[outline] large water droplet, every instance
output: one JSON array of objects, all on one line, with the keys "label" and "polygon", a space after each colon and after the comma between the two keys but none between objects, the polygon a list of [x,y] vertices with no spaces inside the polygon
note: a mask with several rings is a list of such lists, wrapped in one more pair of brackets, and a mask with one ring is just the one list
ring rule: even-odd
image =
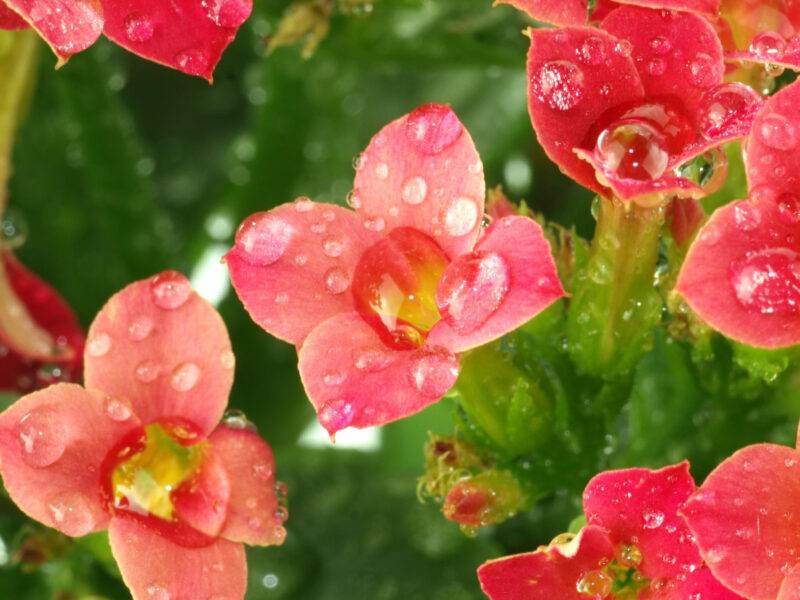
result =
[{"label": "large water droplet", "polygon": [[672,45],[670,40],[664,36],[658,35],[650,40],[648,45],[656,54],[661,55],[665,55],[669,53],[672,48]]},{"label": "large water droplet", "polygon": [[606,58],[606,45],[604,40],[598,36],[590,36],[585,39],[579,51],[579,59],[584,63],[589,65],[596,66],[604,62]]},{"label": "large water droplet", "polygon": [[667,68],[667,64],[666,60],[660,57],[654,57],[649,60],[647,64],[647,71],[650,75],[655,76],[660,76],[664,74]]},{"label": "large water droplet", "polygon": [[88,341],[86,346],[89,356],[97,358],[108,354],[111,347],[111,338],[106,332],[95,333]]},{"label": "large water droplet", "polygon": [[730,282],[737,299],[745,308],[765,314],[796,312],[800,306],[800,264],[797,253],[787,248],[776,248],[755,253],[732,265],[730,273]]},{"label": "large water droplet", "polygon": [[47,504],[54,526],[66,535],[73,537],[79,537],[90,533],[95,525],[94,510],[88,498],[79,492],[64,492],[49,499]]},{"label": "large water droplet", "polygon": [[594,570],[586,573],[577,583],[577,591],[582,594],[595,598],[599,598],[603,599],[608,597],[611,592],[612,584],[612,580],[609,575],[599,570]]},{"label": "large water droplet", "polygon": [[346,272],[342,269],[338,267],[333,267],[326,272],[324,276],[324,280],[326,288],[331,294],[340,294],[347,290],[350,284],[350,280]]},{"label": "large water droplet", "polygon": [[445,226],[448,234],[454,237],[462,236],[473,230],[478,222],[479,212],[478,206],[474,200],[464,197],[459,197],[450,204],[445,215]]},{"label": "large water droplet", "polygon": [[601,132],[597,139],[596,152],[599,159],[619,178],[641,180],[657,179],[663,175],[668,165],[669,155],[666,140],[655,128],[643,122],[631,121],[612,124]]},{"label": "large water droplet", "polygon": [[356,189],[352,189],[346,196],[346,204],[355,210],[360,209],[362,205],[362,200]]},{"label": "large water droplet", "polygon": [[778,216],[780,220],[789,225],[795,225],[800,223],[800,197],[791,193],[787,193],[780,196],[777,201],[778,212]]},{"label": "large water droplet", "polygon": [[354,353],[354,357],[353,361],[356,368],[362,371],[370,373],[378,372],[388,367],[391,362],[391,356],[387,351],[380,347],[365,347],[357,349]]},{"label": "large water droplet", "polygon": [[322,426],[330,432],[336,432],[350,425],[355,417],[355,412],[353,406],[345,400],[339,399],[333,399],[321,406],[318,412],[318,418]]},{"label": "large water droplet", "polygon": [[143,315],[136,318],[129,324],[128,331],[129,338],[131,341],[138,342],[147,338],[153,330],[155,324],[153,318],[147,315]]},{"label": "large water droplet", "polygon": [[450,389],[457,379],[459,371],[458,358],[450,351],[445,348],[437,346],[425,346],[415,351],[410,364],[409,375],[410,382],[422,396],[431,399],[439,399]]},{"label": "large water droplet", "polygon": [[66,448],[67,429],[62,418],[56,410],[44,407],[35,409],[23,417],[17,425],[17,439],[22,455],[23,460],[32,467],[43,468],[51,465],[60,459]]},{"label": "large water droplet", "polygon": [[235,242],[236,247],[244,259],[251,264],[259,266],[269,265],[277,261],[284,253],[289,245],[294,233],[293,226],[269,212],[261,212],[250,216],[242,222],[237,231]]},{"label": "large water droplet", "polygon": [[689,64],[689,74],[690,80],[696,87],[703,88],[712,86],[720,82],[722,73],[722,63],[713,59],[710,55],[701,52],[697,54]]},{"label": "large water droplet", "polygon": [[737,130],[741,121],[749,117],[761,99],[760,95],[752,88],[744,84],[736,82],[729,82],[720,84],[710,89],[703,97],[698,108],[700,130],[708,137],[712,137],[729,134]]},{"label": "large water droplet", "polygon": [[408,115],[405,126],[406,136],[417,149],[424,154],[429,155],[437,154],[448,148],[457,141],[461,134],[463,129],[462,125],[453,111],[447,106],[439,104],[426,104],[419,107]]},{"label": "large water droplet", "polygon": [[777,113],[773,113],[757,120],[755,127],[758,134],[763,143],[772,148],[778,150],[787,151],[793,149],[798,141],[794,127],[785,116]]},{"label": "large water droplet", "polygon": [[443,319],[460,334],[468,334],[479,328],[498,308],[506,296],[510,280],[510,271],[503,257],[496,253],[477,251],[459,257],[446,269],[439,281],[436,293],[437,302]]},{"label": "large water droplet", "polygon": [[138,12],[132,12],[125,18],[124,23],[125,34],[130,41],[136,43],[146,42],[152,38],[155,28],[151,19],[142,13]]},{"label": "large water droplet", "polygon": [[412,177],[405,181],[401,190],[401,198],[406,204],[413,205],[421,204],[425,200],[427,193],[427,185],[425,180],[421,177]]},{"label": "large water droplet", "polygon": [[175,62],[180,70],[190,75],[203,75],[207,70],[209,63],[209,58],[204,50],[195,48],[191,48],[182,51],[176,55]]},{"label": "large water droplet", "polygon": [[539,100],[555,110],[565,111],[573,108],[579,104],[584,97],[583,72],[573,63],[564,60],[548,61],[537,69],[531,80],[532,90]]},{"label": "large water droplet", "polygon": [[160,375],[160,368],[154,361],[146,360],[137,365],[135,371],[135,375],[138,380],[144,383],[149,383],[155,380]]},{"label": "large water droplet", "polygon": [[775,57],[783,53],[786,47],[786,40],[778,33],[774,31],[764,31],[753,37],[749,47],[750,52],[755,54],[762,58]]},{"label": "large water droplet", "polygon": [[104,404],[106,413],[110,419],[121,422],[129,419],[133,413],[132,407],[128,400],[120,397],[109,396],[105,398]]},{"label": "large water droplet", "polygon": [[647,509],[642,514],[643,527],[646,529],[655,529],[659,527],[663,524],[665,516],[662,511],[654,509]]},{"label": "large water droplet", "polygon": [[154,303],[161,308],[171,310],[179,308],[185,304],[192,293],[192,289],[188,281],[185,276],[175,271],[167,271],[155,276],[151,281],[151,289]]},{"label": "large water droplet", "polygon": [[221,27],[233,28],[241,25],[251,13],[251,5],[243,0],[204,0],[202,4],[206,8],[209,18],[217,25]]},{"label": "large water droplet", "polygon": [[178,366],[173,370],[170,381],[171,387],[177,391],[185,392],[190,390],[195,386],[199,379],[200,375],[200,369],[195,363],[187,362]]}]

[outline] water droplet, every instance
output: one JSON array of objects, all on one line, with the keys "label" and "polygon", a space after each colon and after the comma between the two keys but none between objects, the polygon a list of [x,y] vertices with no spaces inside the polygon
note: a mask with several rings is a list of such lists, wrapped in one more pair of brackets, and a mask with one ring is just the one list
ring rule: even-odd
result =
[{"label": "water droplet", "polygon": [[577,106],[584,97],[583,72],[573,63],[564,60],[548,61],[539,68],[531,79],[532,91],[540,101],[547,104],[551,109],[563,111],[569,110]]},{"label": "water droplet", "polygon": [[344,249],[344,239],[338,235],[334,235],[325,239],[323,243],[323,252],[328,256],[332,258],[340,256]]},{"label": "water droplet", "polygon": [[752,88],[744,84],[736,82],[729,82],[720,84],[710,89],[703,97],[698,108],[700,130],[708,137],[726,135],[735,132],[743,121],[749,118],[761,99],[760,95]]},{"label": "water droplet", "polygon": [[371,231],[378,232],[382,231],[385,227],[385,220],[379,216],[375,217],[366,218],[363,222],[365,228]]},{"label": "water droplet", "polygon": [[358,210],[362,205],[362,201],[357,191],[354,189],[349,191],[346,197],[346,204],[355,210]]},{"label": "water droplet", "polygon": [[203,75],[209,67],[209,58],[204,50],[195,48],[190,48],[182,51],[176,55],[175,62],[180,70],[190,75]]},{"label": "water droplet", "polygon": [[616,556],[621,565],[631,568],[636,568],[641,562],[643,558],[642,554],[638,547],[634,545],[622,544],[617,548]]},{"label": "water droplet", "polygon": [[481,327],[498,308],[506,296],[510,280],[510,271],[503,257],[493,252],[476,251],[458,257],[445,271],[439,281],[436,294],[437,304],[444,320],[461,335],[470,333]]},{"label": "water droplet", "polygon": [[29,229],[27,222],[21,213],[17,210],[13,208],[6,208],[5,213],[0,216],[0,237],[4,246],[10,249],[16,249],[20,247],[24,244],[28,237]]},{"label": "water droplet", "polygon": [[154,303],[161,308],[171,310],[179,308],[185,304],[192,293],[192,289],[188,281],[185,276],[175,271],[167,271],[155,276],[151,281],[151,289]]},{"label": "water droplet", "polygon": [[110,419],[121,422],[129,419],[133,412],[131,405],[126,399],[119,397],[109,396],[105,398],[105,411]]},{"label": "water droplet", "polygon": [[365,153],[359,153],[354,156],[352,163],[353,168],[357,171],[361,170],[365,165],[367,159]]},{"label": "water droplet", "polygon": [[401,198],[406,204],[413,205],[421,204],[425,200],[427,193],[427,185],[425,180],[421,177],[412,177],[405,181],[401,190]]},{"label": "water droplet", "polygon": [[344,382],[346,378],[346,374],[339,371],[328,371],[323,377],[323,381],[327,386],[331,387],[335,387],[340,385]]},{"label": "water droplet", "polygon": [[633,49],[633,45],[628,39],[622,39],[617,41],[614,48],[614,52],[619,56],[627,57],[631,56]]},{"label": "water droplet", "polygon": [[778,150],[787,151],[793,149],[798,141],[794,127],[785,116],[777,113],[773,113],[757,120],[755,127],[763,143],[772,148]]},{"label": "water droplet", "polygon": [[712,86],[720,82],[722,73],[722,63],[713,59],[710,55],[701,52],[697,54],[689,64],[689,72],[690,80],[696,87],[703,88]]},{"label": "water droplet", "polygon": [[93,508],[87,497],[78,492],[63,492],[48,500],[47,505],[53,522],[53,526],[65,534],[72,537],[79,537],[91,532],[95,525],[95,520]]},{"label": "water droplet", "polygon": [[653,38],[649,41],[649,46],[656,54],[661,55],[665,55],[669,53],[672,48],[670,40],[663,36],[660,35]]},{"label": "water droplet", "polygon": [[651,126],[643,122],[631,121],[627,122],[623,121],[611,125],[603,130],[598,137],[596,148],[597,157],[619,178],[641,180],[657,179],[663,175],[668,165],[669,154],[665,138]]},{"label": "water droplet", "polygon": [[405,132],[407,137],[418,151],[427,155],[438,154],[453,145],[459,138],[463,130],[462,125],[455,114],[448,106],[439,104],[425,104],[412,111],[406,119]]},{"label": "water droplet", "polygon": [[389,169],[387,163],[379,163],[375,168],[375,175],[378,179],[383,180],[387,180],[389,173]]},{"label": "water droplet", "polygon": [[796,312],[800,303],[800,264],[797,253],[787,248],[775,248],[754,253],[731,266],[729,281],[738,300],[745,308],[766,314]]},{"label": "water droplet", "polygon": [[180,365],[173,370],[170,382],[172,388],[177,391],[184,392],[191,390],[195,386],[199,379],[200,375],[200,370],[198,366],[191,362],[187,362]]},{"label": "water droplet", "polygon": [[445,348],[437,346],[425,346],[413,352],[409,373],[410,382],[421,395],[427,398],[436,399],[440,398],[450,389],[457,379],[459,371],[458,359],[452,352]]},{"label": "water droplet", "polygon": [[124,27],[127,38],[132,42],[137,43],[145,42],[152,38],[154,31],[154,25],[151,19],[145,15],[139,12],[132,12],[124,19]]},{"label": "water droplet", "polygon": [[778,216],[780,220],[789,225],[795,225],[800,222],[800,197],[791,193],[787,193],[780,196],[777,202],[778,212]]},{"label": "water droplet", "polygon": [[210,19],[217,25],[221,27],[232,28],[240,26],[247,19],[251,12],[251,4],[242,0],[204,0],[202,3],[205,8]]},{"label": "water droplet", "polygon": [[243,411],[236,409],[227,409],[224,414],[221,421],[222,424],[232,429],[239,430],[245,430],[257,433],[257,427],[247,417]]},{"label": "water droplet", "polygon": [[62,418],[55,410],[44,407],[35,409],[23,417],[17,425],[17,440],[22,453],[23,460],[29,465],[36,468],[43,468],[51,465],[60,459],[66,449],[67,429]]},{"label": "water droplet", "polygon": [[733,220],[736,227],[743,231],[750,231],[756,228],[761,222],[761,212],[757,205],[751,203],[741,202],[734,207],[733,214]]},{"label": "water droplet", "polygon": [[330,432],[336,432],[350,425],[355,417],[355,412],[351,404],[341,399],[333,399],[321,406],[318,413],[318,417],[319,421],[324,428]]},{"label": "water droplet", "polygon": [[91,338],[87,343],[87,351],[90,356],[95,358],[104,356],[108,353],[111,347],[111,338],[107,333],[102,332],[94,335]]},{"label": "water droplet", "polygon": [[603,599],[608,597],[611,592],[612,582],[611,577],[602,571],[594,570],[586,573],[577,584],[577,591],[582,594],[595,598],[599,598]]},{"label": "water droplet", "polygon": [[148,600],[170,600],[170,595],[168,591],[162,586],[158,584],[152,584],[147,586],[146,591],[148,595]]},{"label": "water droplet", "polygon": [[295,258],[295,263],[299,266],[304,266],[308,261],[308,255],[304,254],[300,253],[302,254],[298,254]]},{"label": "water droplet", "polygon": [[263,481],[267,481],[271,478],[273,474],[273,470],[271,466],[266,463],[260,462],[256,463],[252,466],[252,470],[254,477]]},{"label": "water droplet", "polygon": [[354,353],[354,364],[357,369],[370,373],[378,372],[388,367],[391,362],[391,355],[383,349],[379,347],[365,347],[356,350]]},{"label": "water droplet", "polygon": [[663,512],[653,509],[647,509],[642,513],[643,527],[646,529],[655,529],[659,527],[663,524],[665,516]]},{"label": "water droplet", "polygon": [[148,338],[154,327],[154,320],[150,316],[142,315],[133,320],[128,327],[128,333],[130,341],[138,342]]},{"label": "water droplet", "polygon": [[586,64],[595,66],[604,62],[606,58],[606,48],[604,40],[597,36],[590,36],[585,39],[578,53],[580,61]]},{"label": "water droplet", "polygon": [[445,227],[450,235],[456,237],[462,236],[473,230],[478,222],[479,214],[478,204],[470,198],[461,197],[453,201],[447,210],[445,217]]},{"label": "water droplet", "polygon": [[647,68],[648,73],[653,76],[660,76],[665,73],[667,68],[667,64],[666,60],[660,57],[654,57],[648,61]]},{"label": "water droplet", "polygon": [[776,57],[778,55],[783,53],[786,47],[786,40],[778,33],[774,31],[764,31],[753,37],[749,47],[750,52],[755,54],[762,58]]},{"label": "water droplet", "polygon": [[224,350],[220,355],[220,362],[223,368],[228,369],[233,369],[235,366],[235,357],[234,353],[230,350]]},{"label": "water droplet", "polygon": [[347,290],[350,284],[350,280],[346,272],[342,269],[338,267],[333,267],[326,272],[324,278],[326,289],[332,294],[340,294]]},{"label": "water droplet", "polygon": [[155,380],[158,376],[160,372],[159,366],[151,360],[146,360],[138,364],[135,370],[136,379],[144,383],[149,383]]},{"label": "water droplet", "polygon": [[293,205],[297,213],[306,213],[311,211],[314,207],[314,204],[308,197],[302,196],[295,199]]},{"label": "water droplet", "polygon": [[236,235],[235,246],[241,255],[248,263],[259,266],[269,265],[277,261],[284,253],[289,245],[294,233],[294,227],[285,221],[268,212],[259,212],[245,219],[239,227]]}]

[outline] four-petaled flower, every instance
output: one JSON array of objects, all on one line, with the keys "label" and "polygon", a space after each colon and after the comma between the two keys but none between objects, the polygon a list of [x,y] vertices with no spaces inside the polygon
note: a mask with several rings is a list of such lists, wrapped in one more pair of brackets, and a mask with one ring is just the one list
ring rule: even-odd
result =
[{"label": "four-petaled flower", "polygon": [[355,186],[347,201],[356,211],[304,199],[246,218],[237,232],[235,246],[226,256],[233,285],[253,319],[270,333],[298,346],[301,380],[323,426],[332,434],[348,426],[363,427],[382,424],[413,414],[441,398],[455,382],[460,368],[457,354],[497,338],[521,325],[564,294],[548,244],[539,225],[530,218],[509,216],[483,227],[485,189],[482,164],[471,139],[450,107],[428,103],[383,128],[357,160]]},{"label": "four-petaled flower", "polygon": [[23,397],[0,415],[0,471],[10,497],[28,516],[73,537],[108,529],[110,543],[124,580],[136,600],[160,598],[187,600],[216,597],[243,598],[246,586],[246,562],[243,543],[262,545],[281,543],[286,533],[282,525],[286,514],[276,494],[273,457],[270,448],[240,417],[221,422],[232,380],[234,360],[225,326],[213,307],[194,293],[182,274],[170,271],[128,286],[109,300],[90,327],[85,356],[85,388],[63,382]]},{"label": "four-petaled flower", "polygon": [[214,68],[228,44],[234,39],[237,29],[251,14],[253,0],[129,0],[125,1],[105,0],[0,0],[0,29],[34,28],[57,55],[59,67],[72,55],[89,47],[103,34],[121,46],[147,59],[211,81]]}]

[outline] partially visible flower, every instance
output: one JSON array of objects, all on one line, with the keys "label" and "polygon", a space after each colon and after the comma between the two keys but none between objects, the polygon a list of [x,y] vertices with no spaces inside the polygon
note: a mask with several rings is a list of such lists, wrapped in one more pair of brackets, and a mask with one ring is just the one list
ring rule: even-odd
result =
[{"label": "partially visible flower", "polygon": [[696,488],[686,462],[655,471],[635,468],[601,473],[590,481],[582,497],[588,524],[572,540],[570,535],[559,536],[551,545],[532,552],[488,561],[477,570],[483,591],[493,600],[588,600],[614,599],[619,600],[685,600],[689,598],[706,598],[716,600],[740,600],[738,596],[723,587],[705,567],[690,532],[678,512]]},{"label": "partially visible flower", "polygon": [[608,14],[599,28],[530,29],[531,46],[528,58],[529,110],[540,144],[565,174],[593,191],[646,205],[657,204],[672,196],[701,197],[721,183],[720,178],[698,180],[693,175],[708,169],[685,169],[694,160],[702,160],[714,168],[722,168],[725,160],[716,147],[746,135],[760,101],[759,94],[744,84],[721,82],[724,68],[720,43],[712,26],[696,14],[623,6]]},{"label": "partially visible flower", "polygon": [[509,471],[492,469],[488,469],[473,476],[466,477],[458,481],[451,487],[444,500],[442,512],[446,518],[460,524],[463,532],[473,534],[478,528],[499,523],[514,516],[524,506],[528,499],[522,491],[518,481]]},{"label": "partially visible flower", "polygon": [[504,217],[482,229],[485,190],[482,164],[471,139],[450,107],[428,103],[383,128],[357,160],[355,185],[347,200],[355,212],[331,204],[317,204],[305,198],[247,218],[237,232],[235,245],[226,257],[234,287],[254,321],[274,335],[298,346],[300,376],[321,423],[332,434],[348,426],[363,427],[383,424],[412,414],[439,400],[455,382],[459,372],[458,353],[481,345],[519,327],[564,294],[547,243],[538,224],[526,217]]},{"label": "partially visible flower", "polygon": [[758,113],[753,125],[753,132],[745,142],[745,161],[750,200],[733,202],[717,210],[695,239],[688,253],[675,288],[699,316],[720,332],[737,341],[764,348],[776,348],[800,343],[800,196],[797,191],[800,162],[800,121],[797,110],[800,99],[800,83],[793,83],[769,98]]},{"label": "partially visible flower", "polygon": [[224,324],[214,309],[191,290],[187,279],[171,270],[147,280],[133,283],[111,298],[91,325],[85,355],[85,387],[61,383],[23,397],[0,415],[0,471],[10,497],[27,515],[72,537],[108,529],[111,549],[134,599],[174,598],[180,600],[217,597],[243,598],[246,585],[246,562],[243,543],[262,545],[281,543],[286,533],[282,526],[286,514],[276,494],[273,457],[269,446],[239,418],[220,424],[232,382],[234,359]]},{"label": "partially visible flower", "polygon": [[112,0],[0,0],[0,29],[18,29],[29,26],[35,29],[50,46],[58,58],[58,66],[63,65],[72,55],[89,47],[103,34],[121,46],[147,59],[212,81],[212,73],[224,50],[235,37],[237,29],[249,16],[252,9],[252,0],[213,0],[209,1],[187,0],[128,0],[124,2]]}]

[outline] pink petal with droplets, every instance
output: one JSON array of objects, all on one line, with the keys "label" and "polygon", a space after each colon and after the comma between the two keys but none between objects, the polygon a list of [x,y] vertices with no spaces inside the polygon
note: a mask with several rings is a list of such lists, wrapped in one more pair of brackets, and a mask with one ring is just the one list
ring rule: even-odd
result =
[{"label": "pink petal with droplets", "polygon": [[135,600],[193,600],[215,598],[244,598],[247,581],[247,567],[244,545],[219,538],[208,546],[192,548],[178,545],[132,519],[118,516],[112,519],[109,528],[109,542],[125,583]]},{"label": "pink petal with droplets", "polygon": [[604,31],[586,27],[556,30],[548,29],[530,29],[531,44],[527,66],[529,80],[528,105],[532,122],[540,143],[548,155],[564,173],[586,187],[599,193],[607,193],[595,177],[595,169],[575,155],[573,148],[593,148],[597,139],[588,139],[599,118],[608,110],[625,103],[642,100],[643,90],[638,73],[624,43]]},{"label": "pink petal with droplets", "polygon": [[651,98],[670,96],[680,98],[688,117],[692,118],[703,95],[707,89],[721,82],[724,69],[721,45],[712,26],[704,19],[694,14],[625,6],[610,13],[600,26],[607,32],[632,44],[632,56],[637,66],[646,97]]},{"label": "pink petal with droplets", "polygon": [[281,513],[275,491],[274,461],[272,452],[268,444],[255,433],[245,429],[234,429],[221,424],[208,438],[223,459],[231,484],[231,493],[227,513],[227,520],[221,535],[228,540],[243,542],[249,545],[265,545],[281,544],[286,534],[283,524],[285,513]]},{"label": "pink petal with droplets", "polygon": [[437,286],[437,302],[442,318],[429,333],[428,342],[446,347],[455,352],[461,352],[484,344],[503,335],[525,323],[565,294],[558,277],[550,246],[538,224],[530,218],[513,216],[500,219],[489,227],[476,245],[475,251],[459,257],[446,268]]},{"label": "pink petal with droplets", "polygon": [[800,48],[797,48],[798,51],[790,52],[781,52],[774,54],[768,54],[761,52],[755,52],[750,50],[725,52],[724,57],[726,61],[749,64],[756,63],[763,65],[774,65],[795,71],[800,71]]},{"label": "pink petal with droplets", "polygon": [[30,26],[23,18],[1,1],[0,2],[0,29],[7,30],[17,30],[30,28]]},{"label": "pink petal with droplets", "polygon": [[587,0],[495,0],[494,5],[503,4],[508,4],[527,13],[532,18],[538,21],[549,23],[559,26],[577,26],[586,24],[588,17]]},{"label": "pink petal with droplets", "polygon": [[271,334],[299,346],[313,328],[332,316],[353,310],[354,303],[350,286],[355,268],[364,251],[380,239],[381,235],[364,227],[355,212],[334,205],[314,203],[301,198],[294,203],[286,204],[265,213],[257,213],[244,220],[237,234],[235,246],[225,257],[234,287],[253,320]]},{"label": "pink petal with droplets", "polygon": [[694,571],[677,577],[664,580],[656,580],[651,583],[651,588],[644,590],[637,595],[637,600],[746,600],[721,584],[707,567],[702,567]]},{"label": "pink petal with droplets", "polygon": [[103,8],[99,0],[3,0],[7,6],[17,13],[40,34],[58,57],[58,66],[63,65],[70,56],[87,48],[95,42],[103,31],[104,23]]},{"label": "pink petal with droplets", "polygon": [[701,318],[723,334],[738,341],[763,348],[776,348],[800,343],[800,316],[797,311],[800,300],[800,238],[797,233],[800,222],[800,198],[786,195],[775,200],[738,201],[718,209],[700,232],[691,247],[682,268],[675,288]]},{"label": "pink petal with droplets", "polygon": [[715,17],[718,13],[721,0],[615,0],[620,4],[624,4],[650,8],[655,9],[666,9],[700,14],[709,17]]},{"label": "pink petal with droplets", "polygon": [[317,411],[320,422],[331,434],[350,426],[361,428],[384,424],[414,414],[440,399],[454,384],[458,375],[458,358],[453,352],[440,346],[426,345],[414,350],[395,350],[386,346],[377,332],[357,313],[346,313],[330,318],[310,333],[299,352],[299,369],[306,392]]},{"label": "pink petal with droplets", "polygon": [[200,470],[174,490],[170,496],[175,509],[175,517],[183,523],[208,536],[215,537],[220,534],[226,521],[231,493],[231,482],[222,457],[213,447],[205,453]]},{"label": "pink petal with droplets", "polygon": [[194,292],[184,276],[174,271],[167,271],[148,279],[131,284],[113,296],[98,314],[90,328],[87,340],[84,377],[86,387],[129,398],[143,423],[148,424],[170,416],[181,417],[193,423],[207,435],[215,427],[224,412],[233,378],[233,363],[230,343],[224,323],[214,308]]},{"label": "pink petal with droplets", "polygon": [[355,206],[365,225],[375,230],[388,232],[398,227],[407,226],[417,229],[432,237],[451,258],[472,249],[479,233],[484,210],[485,188],[482,163],[469,134],[449,107],[437,104],[426,104],[385,126],[371,141],[359,160],[354,185]]},{"label": "pink petal with droplets", "polygon": [[204,3],[193,0],[172,0],[168,3],[161,0],[103,0],[106,17],[104,32],[106,36],[127,49],[147,59],[179,70],[187,74],[201,76],[212,82],[212,73],[224,50],[234,39],[237,29],[250,14],[253,0],[212,0]]},{"label": "pink petal with droplets", "polygon": [[478,567],[478,576],[482,589],[491,600],[588,600],[590,596],[578,591],[578,585],[586,574],[600,569],[614,557],[614,549],[601,529],[590,526],[583,528],[571,542],[541,548],[537,551],[491,560]]},{"label": "pink petal with droplets", "polygon": [[[0,414],[0,469],[6,489],[14,502],[30,517],[73,537],[105,529],[109,518],[107,510],[101,498],[101,466],[107,454],[121,437],[140,424],[125,399],[109,398],[101,392],[85,390],[75,384],[56,384],[44,390],[27,395]],[[109,402],[118,402],[121,410],[109,410]]]},{"label": "pink petal with droplets", "polygon": [[716,577],[726,586],[752,600],[773,600],[777,596],[784,577],[799,563],[795,552],[800,545],[800,533],[794,520],[800,507],[800,453],[792,448],[770,444],[759,444],[744,448],[727,459],[716,468],[681,511],[695,536],[702,555]]},{"label": "pink petal with droplets", "polygon": [[604,472],[594,477],[587,486],[583,495],[583,503],[588,523],[605,530],[613,544],[636,545],[643,558],[637,569],[647,578],[676,576],[691,570],[700,565],[702,561],[688,528],[678,512],[695,489],[694,481],[689,472],[688,462],[653,471],[648,469],[636,468]]}]

